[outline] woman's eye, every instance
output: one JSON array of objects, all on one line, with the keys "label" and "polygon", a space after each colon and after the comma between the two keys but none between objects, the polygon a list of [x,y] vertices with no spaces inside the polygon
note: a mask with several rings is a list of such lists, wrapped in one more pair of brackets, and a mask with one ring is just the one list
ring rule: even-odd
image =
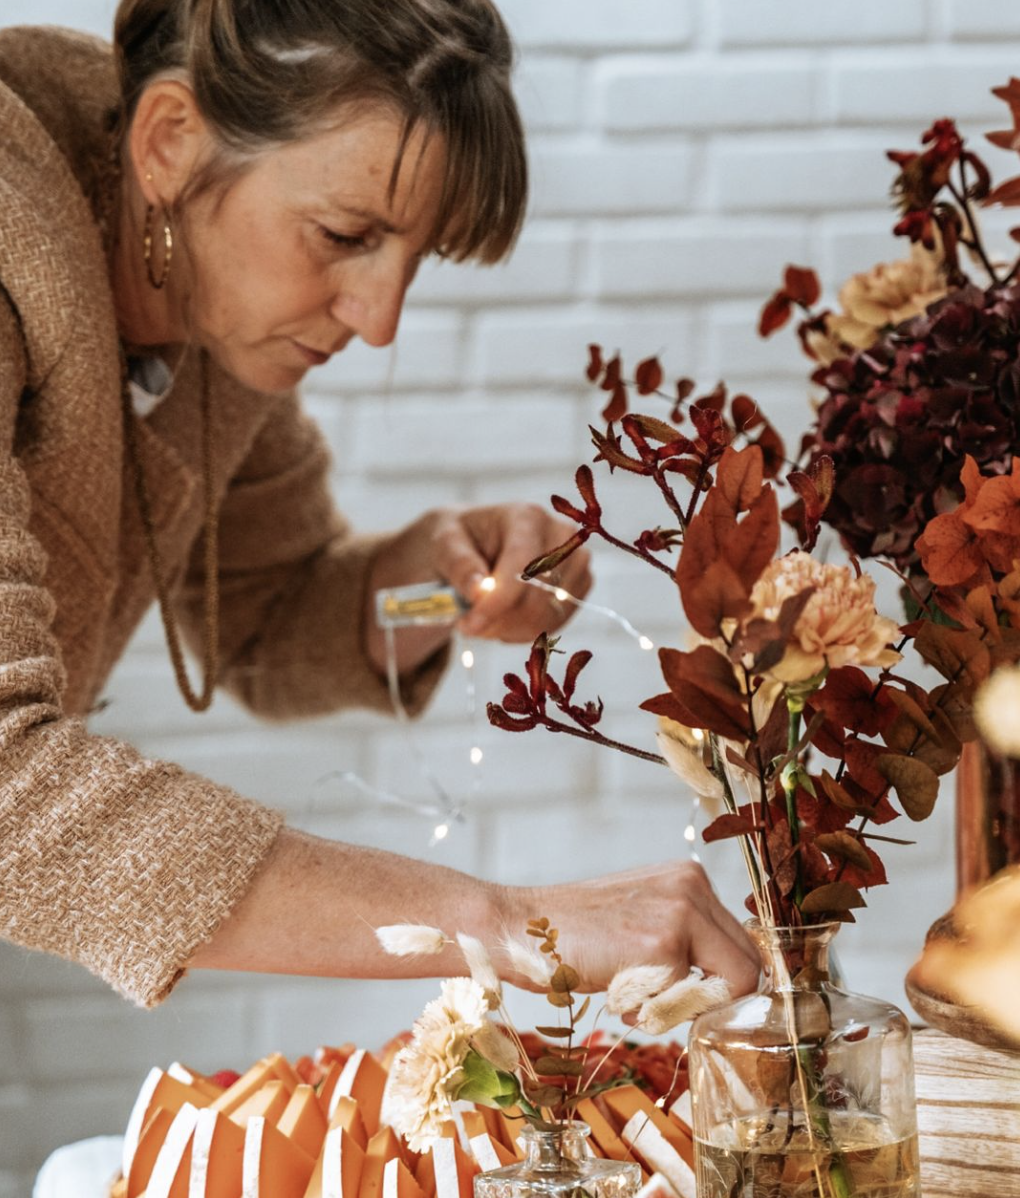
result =
[{"label": "woman's eye", "polygon": [[320,225],[322,236],[332,244],[346,248],[356,249],[365,248],[368,239],[363,234],[353,235],[340,233]]}]

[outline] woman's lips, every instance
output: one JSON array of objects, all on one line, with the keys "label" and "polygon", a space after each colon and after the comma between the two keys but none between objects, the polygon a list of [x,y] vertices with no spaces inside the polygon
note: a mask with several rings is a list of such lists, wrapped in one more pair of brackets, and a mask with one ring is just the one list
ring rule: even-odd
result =
[{"label": "woman's lips", "polygon": [[313,349],[293,339],[293,343],[305,359],[309,365],[313,366],[325,364],[332,354]]}]

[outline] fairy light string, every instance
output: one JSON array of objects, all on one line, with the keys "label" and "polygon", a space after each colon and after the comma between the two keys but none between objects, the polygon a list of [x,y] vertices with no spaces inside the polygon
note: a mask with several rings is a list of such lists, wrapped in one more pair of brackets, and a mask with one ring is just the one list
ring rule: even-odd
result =
[{"label": "fairy light string", "polygon": [[[420,782],[431,797],[427,800],[413,798],[374,785],[353,771],[334,772],[319,780],[319,784],[334,779],[383,804],[404,808],[432,821],[430,845],[434,846],[448,838],[454,824],[466,823],[466,813],[480,793],[485,755],[477,731],[479,709],[476,676],[476,653],[471,647],[461,646],[455,628],[452,635],[464,679],[466,717],[472,729],[467,757],[471,772],[465,796],[457,800],[440,778],[418,736],[401,694],[396,647],[397,626],[383,622],[387,688],[394,713]],[[592,613],[615,624],[645,652],[650,652],[657,646],[621,613],[606,605],[580,598],[559,585],[539,578],[524,580],[530,585],[550,594],[561,607],[568,605]],[[697,838],[696,824],[701,805],[700,797],[695,796],[692,803],[691,816],[683,834],[686,844],[693,845]],[[479,590],[492,593],[498,583],[490,575],[481,582]],[[692,860],[699,861],[698,852],[691,850]],[[704,736],[697,730],[692,731],[696,740]]]}]

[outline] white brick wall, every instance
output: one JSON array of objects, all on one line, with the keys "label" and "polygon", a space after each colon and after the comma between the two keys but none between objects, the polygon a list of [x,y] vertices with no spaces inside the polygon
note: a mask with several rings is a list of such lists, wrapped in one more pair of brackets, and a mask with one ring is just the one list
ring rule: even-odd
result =
[{"label": "white brick wall", "polygon": [[[396,352],[355,348],[309,381],[309,402],[334,444],[337,498],[365,528],[390,527],[432,504],[569,494],[599,402],[580,382],[589,338],[636,357],[660,351],[674,373],[695,375],[706,387],[724,376],[756,396],[792,438],[808,419],[806,371],[791,338],[761,344],[753,333],[757,310],[789,261],[814,263],[830,286],[892,252],[885,148],[911,146],[927,119],[955,112],[977,144],[1005,111],[987,93],[1020,63],[1020,5],[1008,0],[574,0],[506,0],[506,14],[523,49],[518,91],[530,131],[536,190],[531,221],[513,263],[490,270],[427,264],[417,284]],[[438,860],[506,881],[578,876],[685,852],[681,834],[690,806],[667,771],[537,733],[513,738],[466,719],[462,674],[456,670],[415,734],[451,786],[471,783],[463,759],[474,742],[487,752],[468,821],[431,849],[427,821],[398,809],[369,806],[335,776],[344,769],[420,795],[406,747],[390,723],[361,714],[288,728],[260,728],[227,699],[202,718],[188,714],[175,692],[157,619],[149,619],[107,690],[112,704],[95,725],[283,807],[302,828]],[[0,1198],[21,1197],[45,1152],[77,1136],[119,1130],[146,1066],[179,1057],[201,1068],[241,1065],[274,1047],[291,1053],[351,1037],[373,1046],[411,1020],[432,986],[196,975],[158,1012],[142,1014],[119,1002],[100,982],[63,963],[0,946]],[[899,1000],[902,976],[929,922],[951,899],[951,797],[934,820],[913,830],[920,844],[888,858],[895,886],[873,893],[870,912],[843,933],[843,962],[854,987]],[[626,740],[650,736],[634,703],[659,688],[653,661],[613,627],[585,614],[567,639],[600,647],[587,684],[608,701],[607,723]],[[646,582],[629,561],[598,553],[598,599],[622,610],[660,642],[681,636],[681,613],[668,585]],[[0,22],[49,21],[104,31],[115,0],[0,0]],[[523,664],[524,649],[478,647],[478,702],[501,695],[501,674]],[[659,518],[629,478],[605,493],[620,524],[635,531]],[[746,887],[731,845],[702,848],[722,894],[738,910]]]}]

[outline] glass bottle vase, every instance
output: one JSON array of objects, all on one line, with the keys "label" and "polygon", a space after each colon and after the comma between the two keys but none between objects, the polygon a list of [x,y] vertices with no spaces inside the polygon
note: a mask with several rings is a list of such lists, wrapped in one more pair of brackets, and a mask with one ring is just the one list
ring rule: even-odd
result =
[{"label": "glass bottle vase", "polygon": [[540,1195],[544,1198],[629,1198],[637,1192],[642,1182],[638,1164],[593,1157],[587,1143],[590,1130],[583,1122],[574,1121],[557,1126],[554,1130],[542,1130],[523,1123],[519,1138],[526,1150],[525,1160],[480,1174],[474,1178],[474,1198],[526,1198],[530,1195]]},{"label": "glass bottle vase", "polygon": [[828,970],[828,945],[840,925],[833,923],[797,928],[763,928],[755,922],[748,927],[762,955],[763,979],[759,992],[698,1017],[688,1037],[698,1198],[920,1198],[920,1185],[911,1032],[906,1016],[891,1004],[846,992],[832,984]]}]

